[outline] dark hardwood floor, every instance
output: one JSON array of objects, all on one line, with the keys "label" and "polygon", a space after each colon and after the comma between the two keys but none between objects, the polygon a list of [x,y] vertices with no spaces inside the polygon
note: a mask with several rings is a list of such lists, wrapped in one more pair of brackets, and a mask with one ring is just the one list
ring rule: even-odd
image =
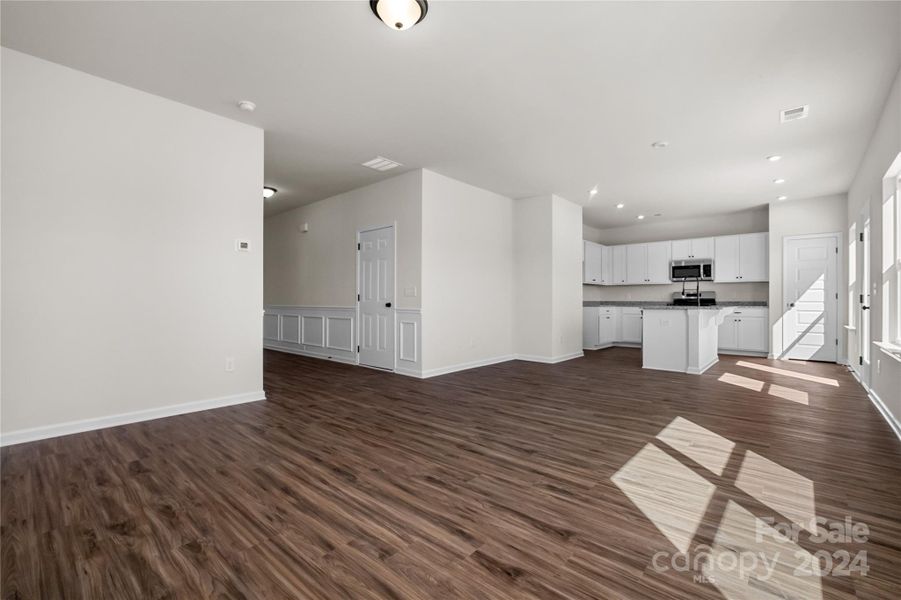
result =
[{"label": "dark hardwood floor", "polygon": [[[511,362],[422,381],[303,357],[266,352],[266,401],[4,448],[2,452],[2,598],[244,598],[407,599],[476,598],[508,599],[669,598],[901,598],[901,445],[845,368],[836,365],[792,363],[726,356],[702,377],[641,370],[638,349],[608,349],[557,365]],[[814,514],[832,524],[849,518],[870,527],[867,542],[753,539],[755,519],[802,523]],[[784,551],[773,576],[736,574],[724,566],[698,571],[661,570],[679,550],[718,557],[741,551],[775,552]],[[804,576],[792,570],[788,559],[841,550],[866,552],[867,574]]]}]

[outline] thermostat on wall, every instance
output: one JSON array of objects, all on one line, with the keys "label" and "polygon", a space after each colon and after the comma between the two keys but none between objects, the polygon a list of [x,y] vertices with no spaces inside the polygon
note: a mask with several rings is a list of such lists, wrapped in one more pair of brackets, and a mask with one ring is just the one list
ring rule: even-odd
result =
[{"label": "thermostat on wall", "polygon": [[247,240],[236,240],[235,247],[236,251],[243,252],[250,252],[250,242]]}]

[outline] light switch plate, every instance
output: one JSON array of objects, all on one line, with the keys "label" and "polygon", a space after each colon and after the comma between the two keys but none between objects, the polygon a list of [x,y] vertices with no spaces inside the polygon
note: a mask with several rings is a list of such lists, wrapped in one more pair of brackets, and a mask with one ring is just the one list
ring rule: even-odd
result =
[{"label": "light switch plate", "polygon": [[235,247],[236,251],[243,252],[250,252],[251,248],[249,240],[243,240],[239,239],[235,241]]}]

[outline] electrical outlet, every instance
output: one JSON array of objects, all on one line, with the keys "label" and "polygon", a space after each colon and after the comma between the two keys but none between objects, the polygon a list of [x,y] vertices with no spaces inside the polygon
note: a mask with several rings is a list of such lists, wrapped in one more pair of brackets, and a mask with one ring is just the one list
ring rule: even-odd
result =
[{"label": "electrical outlet", "polygon": [[234,357],[226,357],[225,362],[225,371],[228,372],[233,372],[235,369],[235,361]]},{"label": "electrical outlet", "polygon": [[876,370],[877,374],[881,374],[881,359],[877,358],[876,363]]}]

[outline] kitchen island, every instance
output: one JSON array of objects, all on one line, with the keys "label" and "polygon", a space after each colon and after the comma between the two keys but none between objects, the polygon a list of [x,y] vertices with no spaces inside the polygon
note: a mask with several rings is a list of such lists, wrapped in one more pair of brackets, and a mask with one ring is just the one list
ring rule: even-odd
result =
[{"label": "kitchen island", "polygon": [[735,311],[735,306],[684,306],[662,305],[643,307],[643,331],[642,350],[643,368],[698,374],[703,373],[718,361],[718,327],[730,313]]}]

